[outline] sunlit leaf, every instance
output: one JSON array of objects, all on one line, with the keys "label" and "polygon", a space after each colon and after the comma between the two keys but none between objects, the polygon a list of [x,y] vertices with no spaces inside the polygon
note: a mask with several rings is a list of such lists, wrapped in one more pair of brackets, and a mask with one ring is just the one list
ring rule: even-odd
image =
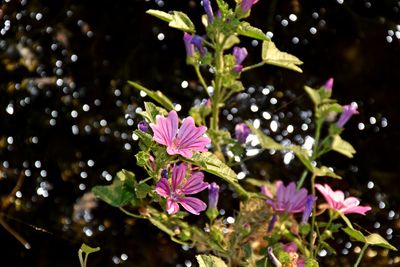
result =
[{"label": "sunlit leaf", "polygon": [[371,245],[378,246],[385,248],[392,249],[390,250],[398,251],[398,249],[390,244],[390,243],[386,241],[383,237],[376,233],[375,233],[368,235],[366,238],[366,243]]},{"label": "sunlit leaf", "polygon": [[360,231],[347,227],[343,229],[344,232],[351,237],[356,240],[365,243],[366,241],[366,237]]},{"label": "sunlit leaf", "polygon": [[115,207],[119,207],[123,206],[127,204],[136,198],[134,190],[134,185],[136,181],[135,174],[125,170],[121,170],[123,171],[118,172],[111,185],[101,186],[96,186],[92,188],[92,192],[98,197],[102,200],[111,205]]},{"label": "sunlit leaf", "polygon": [[335,135],[333,138],[333,140],[331,146],[332,150],[333,150],[346,156],[350,158],[353,158],[353,156],[356,152],[352,145],[348,142],[342,139],[339,135]]},{"label": "sunlit leaf", "polygon": [[342,177],[336,174],[331,170],[327,167],[326,166],[323,166],[319,167],[313,167],[313,173],[317,176],[326,176],[338,179],[342,179]]},{"label": "sunlit leaf", "polygon": [[201,167],[201,169],[205,171],[215,175],[221,178],[227,182],[233,187],[234,187],[238,194],[248,197],[248,192],[241,187],[238,182],[236,173],[229,167],[220,160],[213,154],[209,152],[205,152],[203,153],[195,153],[189,161],[191,163],[197,166]]},{"label": "sunlit leaf", "polygon": [[293,70],[302,73],[302,70],[296,65],[300,65],[304,63],[303,62],[295,56],[285,52],[281,52],[275,45],[272,41],[268,40],[270,41],[265,41],[263,42],[262,51],[262,59],[265,63]]},{"label": "sunlit leaf", "polygon": [[169,23],[170,22],[173,20],[173,16],[170,14],[159,10],[155,10],[151,9],[149,10],[147,10],[146,13],[156,17]]},{"label": "sunlit leaf", "polygon": [[136,89],[144,92],[151,98],[162,106],[168,110],[173,110],[174,108],[174,106],[171,100],[160,91],[153,91],[144,87],[141,85],[137,83],[132,81],[128,81],[129,86],[130,85]]},{"label": "sunlit leaf", "polygon": [[145,110],[145,111],[138,113],[145,118],[146,118],[149,123],[155,123],[157,115],[165,115],[169,113],[164,109],[159,107],[158,107],[154,104],[150,102],[144,102]]},{"label": "sunlit leaf", "polygon": [[261,30],[257,28],[252,26],[247,22],[244,22],[244,21],[240,23],[238,29],[237,28],[237,33],[240,35],[265,41],[270,40],[270,38]]},{"label": "sunlit leaf", "polygon": [[185,13],[178,11],[173,11],[172,19],[169,23],[169,26],[180,30],[185,31],[183,32],[195,33],[195,27],[193,23],[190,19]]},{"label": "sunlit leaf", "polygon": [[304,88],[306,92],[307,93],[314,104],[316,106],[318,106],[321,102],[321,98],[319,93],[318,90],[316,90],[308,86],[304,86]]},{"label": "sunlit leaf", "polygon": [[199,265],[199,267],[227,267],[227,266],[223,260],[215,256],[211,255],[197,255],[196,258]]}]

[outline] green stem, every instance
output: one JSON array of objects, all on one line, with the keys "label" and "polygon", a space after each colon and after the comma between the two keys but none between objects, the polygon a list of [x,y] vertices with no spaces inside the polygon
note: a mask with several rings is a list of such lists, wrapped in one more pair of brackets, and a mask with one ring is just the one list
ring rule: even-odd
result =
[{"label": "green stem", "polygon": [[128,211],[121,207],[120,206],[120,210],[126,214],[132,217],[140,219],[147,219],[147,217],[142,215],[134,214]]},{"label": "green stem", "polygon": [[[316,205],[313,205],[312,217],[311,222],[310,241],[310,254],[313,259],[314,256],[314,233],[315,223]],[[315,199],[316,192],[315,189],[315,180],[316,176],[314,173],[311,178],[311,189],[313,198]]]},{"label": "green stem", "polygon": [[302,174],[299,181],[298,180],[297,186],[298,191],[302,186],[304,183],[306,176],[307,178],[308,171],[309,170],[305,169]]},{"label": "green stem", "polygon": [[242,72],[248,71],[262,66],[265,65],[265,62],[259,62],[259,63],[245,67],[242,69]]},{"label": "green stem", "polygon": [[210,95],[207,88],[208,88],[208,87],[200,71],[200,67],[197,65],[195,66],[194,66],[196,73],[201,84],[204,88],[204,89],[207,93],[210,97]]},{"label": "green stem", "polygon": [[368,245],[369,244],[365,243],[361,251],[355,264],[354,263],[354,267],[358,267],[368,246]]}]

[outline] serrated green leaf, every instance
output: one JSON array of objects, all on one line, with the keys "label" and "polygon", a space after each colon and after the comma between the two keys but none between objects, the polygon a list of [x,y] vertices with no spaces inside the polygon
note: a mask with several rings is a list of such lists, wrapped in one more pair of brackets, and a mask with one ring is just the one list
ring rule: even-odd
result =
[{"label": "serrated green leaf", "polygon": [[306,92],[307,93],[314,104],[316,106],[320,105],[321,101],[321,98],[319,93],[318,90],[316,90],[308,86],[304,86],[304,88]]},{"label": "serrated green leaf", "polygon": [[392,245],[383,238],[383,237],[376,233],[374,233],[369,235],[364,239],[366,239],[366,243],[371,245],[378,246],[396,251],[398,251],[397,248]]},{"label": "serrated green leaf", "polygon": [[193,23],[190,19],[185,13],[178,11],[173,11],[172,19],[169,23],[169,26],[180,30],[185,31],[183,32],[195,33],[195,27]]},{"label": "serrated green leaf", "polygon": [[206,255],[202,254],[204,255],[197,255],[196,258],[199,265],[199,267],[227,267],[227,266],[223,260],[215,256],[211,255]]},{"label": "serrated green leaf", "polygon": [[215,175],[221,178],[227,182],[233,187],[234,187],[238,194],[243,196],[248,197],[248,192],[240,186],[237,180],[237,176],[235,172],[221,161],[213,154],[209,152],[205,152],[203,153],[194,153],[191,159],[187,160],[191,163],[197,166],[201,167],[201,169],[205,171]]},{"label": "serrated green leaf", "polygon": [[164,109],[159,107],[158,107],[154,104],[150,102],[144,102],[145,109],[146,110],[140,113],[139,114],[145,118],[146,118],[149,123],[155,123],[157,115],[165,115],[169,113]]},{"label": "serrated green leaf", "polygon": [[366,237],[360,231],[347,227],[343,229],[344,232],[352,238],[358,241],[365,243],[366,241]]},{"label": "serrated green leaf", "polygon": [[153,144],[154,144],[153,139],[153,138],[150,134],[143,132],[139,130],[136,130],[132,133],[139,137],[139,145],[142,151],[148,151]]},{"label": "serrated green leaf", "polygon": [[242,21],[239,25],[237,29],[237,33],[240,35],[265,41],[269,41],[270,39],[263,31],[257,28],[252,26],[247,22]]},{"label": "serrated green leaf", "polygon": [[295,56],[285,52],[281,52],[275,45],[272,41],[268,40],[263,42],[262,51],[262,59],[265,63],[293,70],[302,73],[302,70],[296,65],[300,65],[304,63],[303,62]]},{"label": "serrated green leaf", "polygon": [[339,135],[335,135],[334,137],[333,135],[333,140],[331,145],[331,149],[348,157],[349,158],[353,158],[353,156],[356,152],[352,145],[348,142],[342,139]]},{"label": "serrated green leaf", "polygon": [[115,207],[119,207],[123,206],[127,204],[131,201],[136,198],[134,190],[134,185],[136,181],[134,173],[125,170],[121,170],[123,171],[118,172],[111,185],[101,186],[96,186],[92,188],[92,192],[98,197],[102,200],[111,205]]},{"label": "serrated green leaf", "polygon": [[160,19],[169,23],[170,22],[173,20],[173,16],[170,14],[159,10],[155,10],[152,9],[148,10],[147,9],[146,13],[156,17]]},{"label": "serrated green leaf", "polygon": [[160,91],[153,91],[144,87],[141,85],[137,83],[132,81],[128,81],[129,86],[130,85],[137,90],[145,92],[147,95],[148,96],[165,108],[169,111],[174,109],[174,106],[171,100]]}]

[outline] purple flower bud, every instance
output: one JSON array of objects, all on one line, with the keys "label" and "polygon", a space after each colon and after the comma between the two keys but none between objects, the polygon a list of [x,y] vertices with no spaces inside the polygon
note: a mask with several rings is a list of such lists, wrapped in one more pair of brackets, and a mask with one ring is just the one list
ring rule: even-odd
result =
[{"label": "purple flower bud", "polygon": [[252,6],[258,2],[258,0],[242,0],[242,1],[240,6],[243,13],[247,13],[251,8]]},{"label": "purple flower bud", "polygon": [[236,60],[236,64],[240,65],[244,60],[247,57],[248,53],[246,48],[244,47],[239,47],[235,46],[233,49],[233,54]]},{"label": "purple flower bud", "polygon": [[235,138],[241,143],[245,143],[247,138],[251,131],[249,127],[244,123],[240,123],[235,126]]},{"label": "purple flower bud", "polygon": [[161,172],[161,178],[165,178],[168,179],[168,171],[165,169],[164,168]]},{"label": "purple flower bud", "polygon": [[307,223],[308,220],[311,214],[313,209],[313,205],[317,198],[315,196],[315,200],[314,197],[312,195],[308,195],[307,198],[305,206],[302,217],[301,223]]},{"label": "purple flower bud", "polygon": [[208,21],[210,24],[213,23],[214,19],[214,16],[211,4],[209,0],[203,0],[203,6],[207,15]]},{"label": "purple flower bud", "polygon": [[149,124],[145,121],[141,121],[137,124],[139,125],[137,126],[140,131],[145,132],[147,133],[149,130]]},{"label": "purple flower bud", "polygon": [[344,126],[347,122],[354,114],[358,114],[359,113],[357,110],[357,106],[355,105],[349,104],[351,105],[347,105],[343,106],[343,110],[339,119],[336,124],[337,124],[337,127],[341,128],[345,127]]},{"label": "purple flower bud", "polygon": [[210,184],[208,188],[209,194],[209,206],[208,204],[209,209],[216,209],[217,207],[219,196],[219,186],[214,182]]},{"label": "purple flower bud", "polygon": [[326,91],[331,92],[333,87],[334,81],[334,80],[335,79],[331,78],[327,80],[324,86],[323,86]]},{"label": "purple flower bud", "polygon": [[270,233],[271,233],[274,227],[277,220],[277,216],[275,212],[272,217],[270,223],[269,221],[267,232]]},{"label": "purple flower bud", "polygon": [[203,38],[201,36],[197,35],[195,35],[194,37],[193,35],[191,42],[198,50],[202,56],[204,56],[206,52],[206,50],[204,46],[203,45]]},{"label": "purple flower bud", "polygon": [[291,242],[290,243],[283,245],[283,250],[288,253],[293,252],[297,252],[298,248],[299,247],[295,244],[297,243]]},{"label": "purple flower bud", "polygon": [[187,57],[190,57],[194,55],[194,45],[191,43],[193,38],[191,34],[185,32],[183,38],[186,50]]}]

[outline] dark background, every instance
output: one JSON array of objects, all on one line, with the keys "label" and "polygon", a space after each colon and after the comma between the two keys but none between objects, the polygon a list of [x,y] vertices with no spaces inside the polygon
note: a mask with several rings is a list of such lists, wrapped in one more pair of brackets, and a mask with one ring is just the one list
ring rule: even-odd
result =
[{"label": "dark background", "polygon": [[[146,9],[181,10],[191,16],[199,30],[202,11],[199,1],[73,1],[59,1],[2,1],[0,12],[0,165],[3,174],[0,183],[1,201],[12,190],[20,173],[26,176],[15,204],[1,212],[5,220],[32,245],[28,251],[4,229],[0,228],[1,266],[79,266],[77,252],[82,242],[101,247],[101,251],[89,257],[89,266],[111,266],[117,264],[128,266],[184,266],[186,259],[194,263],[193,250],[185,251],[147,223],[130,219],[119,211],[93,199],[88,193],[93,185],[109,183],[111,177],[122,168],[133,170],[140,176],[142,172],[136,168],[134,155],[138,147],[131,134],[140,118],[136,113],[142,105],[142,98],[125,84],[127,80],[139,81],[147,87],[161,90],[183,108],[181,115],[185,114],[195,98],[200,99],[207,97],[197,83],[194,71],[186,65],[181,32],[169,28],[165,23],[145,14]],[[262,112],[267,111],[280,125],[279,131],[270,133],[275,138],[301,144],[307,134],[312,134],[313,125],[309,121],[311,105],[302,89],[305,84],[318,87],[331,77],[335,79],[333,94],[342,104],[357,102],[360,113],[347,124],[343,137],[354,145],[358,153],[351,161],[336,153],[322,159],[345,178],[340,183],[326,179],[336,188],[341,188],[360,198],[374,209],[365,217],[353,216],[363,229],[379,233],[396,247],[400,247],[399,186],[400,118],[399,114],[400,54],[400,2],[387,0],[365,1],[335,1],[261,0],[254,7],[249,21],[255,26],[273,33],[273,40],[279,49],[292,53],[304,61],[303,74],[268,66],[243,74],[246,93],[231,100],[222,116],[222,124],[232,131],[234,123],[247,119],[260,119],[262,127],[268,131],[270,121],[262,118]],[[280,154],[263,153],[249,164],[238,167],[237,171],[248,171],[248,176],[273,180],[280,179],[287,181],[297,179],[299,172],[296,163],[285,165]],[[339,255],[323,257],[323,266],[347,266],[355,261],[354,247],[358,246],[339,234],[334,243]],[[364,266],[399,266],[399,254],[373,248],[364,259]],[[243,44],[250,51],[244,65],[259,62],[261,47],[244,38]],[[289,124],[296,126],[293,134],[285,134],[284,129]],[[234,106],[238,108],[231,122],[227,119]],[[189,81],[189,87],[182,90],[181,81]],[[301,123],[308,124],[308,130],[299,130]],[[262,94],[262,88],[270,88],[271,94]],[[258,106],[258,112],[250,111],[251,104]],[[290,13],[298,16],[296,21],[289,20]],[[221,199],[221,207],[231,207]],[[278,101],[271,105],[272,97]]]}]

